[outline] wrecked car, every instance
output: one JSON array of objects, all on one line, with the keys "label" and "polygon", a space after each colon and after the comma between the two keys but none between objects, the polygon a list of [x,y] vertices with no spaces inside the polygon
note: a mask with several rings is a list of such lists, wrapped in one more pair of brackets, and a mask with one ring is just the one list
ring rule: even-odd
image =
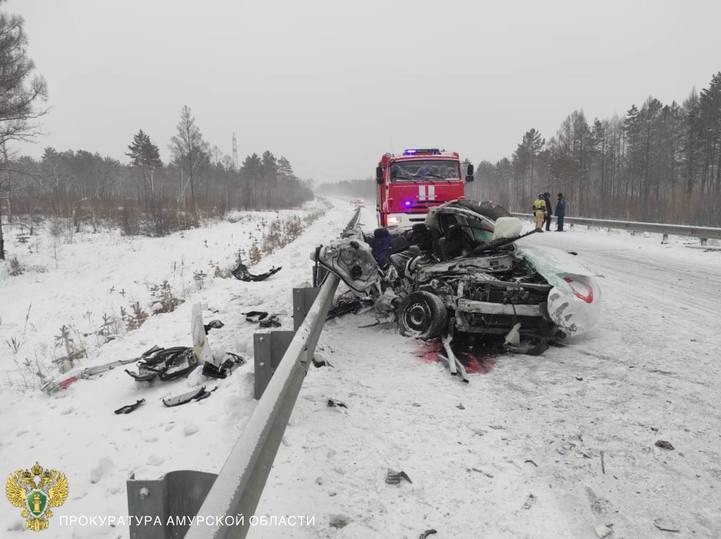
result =
[{"label": "wrecked car", "polygon": [[501,208],[466,200],[457,200],[432,208],[424,223],[415,224],[411,230],[399,232],[381,228],[366,236],[358,227],[340,239],[316,249],[313,257],[317,265],[338,275],[356,296],[374,303],[378,310],[393,313],[403,335],[429,339],[457,334],[466,334],[485,339],[498,339],[508,350],[540,354],[552,343],[589,330],[596,324],[600,310],[600,289],[593,275],[576,261],[571,254],[547,247],[537,248],[528,239],[519,246],[519,240],[536,232],[522,233],[523,222],[510,216]]}]

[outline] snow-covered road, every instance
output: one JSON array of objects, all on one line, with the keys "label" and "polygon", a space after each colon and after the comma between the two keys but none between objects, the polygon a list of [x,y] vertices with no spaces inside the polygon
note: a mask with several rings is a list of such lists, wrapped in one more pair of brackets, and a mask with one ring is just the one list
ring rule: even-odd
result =
[{"label": "snow-covered road", "polygon": [[[717,354],[721,344],[721,253],[688,250],[679,243],[661,247],[660,238],[577,229],[571,232],[530,236],[525,242],[571,250],[600,276],[604,295],[602,320],[595,332],[539,356],[500,356],[489,373],[473,375],[468,386],[449,376],[439,364],[423,361],[420,344],[388,330],[358,327],[373,321],[369,316],[350,316],[328,325],[320,346],[335,368],[314,370],[307,379],[258,511],[267,514],[317,514],[320,526],[277,531],[257,530],[255,537],[417,537],[425,530],[436,529],[439,537],[597,537],[596,527],[607,526],[617,538],[667,537],[658,527],[679,528],[682,537],[721,537],[721,369]],[[414,483],[388,486],[383,480],[388,469],[406,471]],[[328,397],[346,401],[348,410],[326,407]],[[675,450],[656,448],[656,440],[670,441]],[[373,223],[372,214],[365,212],[365,223]]]}]

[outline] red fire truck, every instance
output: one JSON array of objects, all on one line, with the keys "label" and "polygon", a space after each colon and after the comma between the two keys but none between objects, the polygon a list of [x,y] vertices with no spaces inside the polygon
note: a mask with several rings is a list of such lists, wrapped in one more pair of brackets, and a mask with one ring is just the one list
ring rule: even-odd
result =
[{"label": "red fire truck", "polygon": [[436,149],[405,149],[401,156],[387,153],[382,156],[376,170],[378,224],[382,227],[411,227],[414,223],[423,222],[430,208],[448,201],[464,198],[464,183],[473,181],[473,165],[469,163],[463,179],[460,159],[457,152],[447,152]]}]

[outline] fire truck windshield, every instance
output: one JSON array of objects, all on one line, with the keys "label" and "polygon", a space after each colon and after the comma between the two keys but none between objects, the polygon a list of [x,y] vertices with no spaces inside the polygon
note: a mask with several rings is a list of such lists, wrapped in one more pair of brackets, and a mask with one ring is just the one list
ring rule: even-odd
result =
[{"label": "fire truck windshield", "polygon": [[446,180],[451,181],[460,180],[459,167],[457,162],[449,160],[411,160],[395,162],[391,166],[391,178],[393,182],[418,182],[423,181]]}]

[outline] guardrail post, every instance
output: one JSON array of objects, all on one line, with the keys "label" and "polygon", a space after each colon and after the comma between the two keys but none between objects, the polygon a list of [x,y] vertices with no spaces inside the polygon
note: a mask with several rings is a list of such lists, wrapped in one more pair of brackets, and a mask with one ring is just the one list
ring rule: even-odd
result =
[{"label": "guardrail post", "polygon": [[662,244],[667,243],[668,243],[669,235],[666,233],[664,233],[662,237]]},{"label": "guardrail post", "polygon": [[189,528],[190,523],[184,524],[186,520],[197,514],[206,496],[216,479],[217,474],[195,471],[183,470],[170,472],[156,480],[128,480],[126,484],[128,503],[128,514],[131,518],[129,532],[130,539],[182,539]]},{"label": "guardrail post", "polygon": [[306,287],[302,288],[293,288],[293,308],[294,330],[296,330],[300,327],[317,296],[319,291],[319,287]]},{"label": "guardrail post", "polygon": [[254,361],[255,365],[254,384],[254,395],[255,399],[260,399],[271,378],[287,349],[295,334],[295,331],[273,331],[264,333],[254,333]]}]

